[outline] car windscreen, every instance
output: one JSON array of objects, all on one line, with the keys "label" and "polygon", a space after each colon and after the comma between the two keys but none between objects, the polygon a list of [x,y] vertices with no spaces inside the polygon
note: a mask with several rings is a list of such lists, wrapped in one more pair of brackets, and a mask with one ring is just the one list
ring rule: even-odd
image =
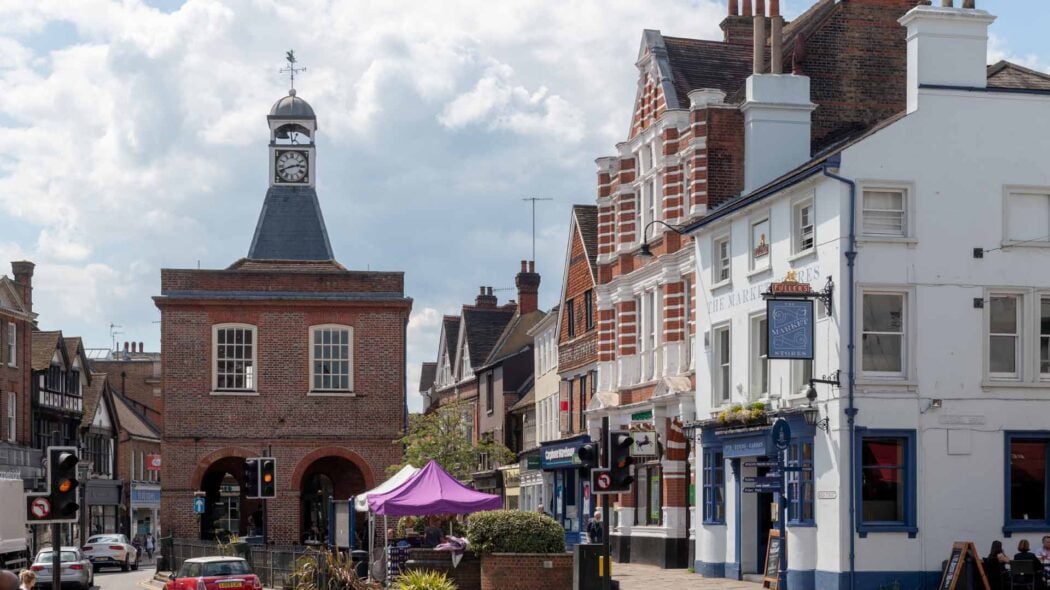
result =
[{"label": "car windscreen", "polygon": [[203,564],[203,576],[208,577],[249,574],[250,570],[246,561],[238,560],[234,561],[211,562]]},{"label": "car windscreen", "polygon": [[[60,556],[61,562],[65,563],[78,561],[77,553],[69,551],[61,551]],[[39,563],[50,564],[53,559],[53,551],[43,551],[37,557],[36,562]]]},{"label": "car windscreen", "polygon": [[95,536],[88,539],[88,543],[123,543],[123,539],[118,536]]}]

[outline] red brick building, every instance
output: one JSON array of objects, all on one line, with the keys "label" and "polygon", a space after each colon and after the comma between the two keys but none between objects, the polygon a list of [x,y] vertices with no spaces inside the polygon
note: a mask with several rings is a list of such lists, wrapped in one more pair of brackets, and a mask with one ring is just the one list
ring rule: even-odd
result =
[{"label": "red brick building", "polygon": [[0,470],[19,473],[25,481],[27,488],[34,488],[44,474],[40,465],[41,453],[32,450],[31,351],[32,336],[36,316],[33,310],[32,283],[34,264],[26,260],[11,263],[12,276],[0,276],[0,452]]},{"label": "red brick building", "polygon": [[[814,154],[905,110],[905,30],[896,22],[917,0],[820,0],[788,24],[779,16],[779,2],[759,0],[729,0],[722,41],[668,37],[655,30],[644,30],[637,60],[639,79],[628,135],[612,155],[598,159],[597,283],[599,376],[597,400],[588,416],[593,424],[607,414],[614,426],[657,437],[656,453],[638,456],[632,493],[619,495],[610,537],[618,560],[674,567],[690,566],[691,488],[695,463],[681,425],[695,418],[693,354],[706,354],[696,329],[694,256],[728,256],[728,252],[695,253],[693,245],[671,228],[694,221],[745,191],[745,166],[744,121],[749,102],[746,81],[752,73],[795,71],[810,77],[813,110],[811,148]],[[756,285],[771,278],[756,271],[747,280]],[[652,256],[642,255],[645,242]]]},{"label": "red brick building", "polygon": [[[346,499],[383,481],[387,467],[400,461],[402,449],[391,441],[403,435],[406,417],[405,337],[411,302],[404,294],[404,273],[349,271],[334,259],[314,185],[317,120],[311,107],[292,91],[274,105],[267,119],[271,130],[269,187],[248,255],[222,270],[162,269],[160,295],[154,299],[162,314],[161,329],[164,394],[162,528],[167,536],[210,538],[223,531],[265,536],[280,544],[325,537],[328,527],[328,499]],[[267,455],[277,457],[277,498],[263,503],[244,498],[244,458]],[[198,519],[192,509],[195,491],[206,495],[206,512]]]}]

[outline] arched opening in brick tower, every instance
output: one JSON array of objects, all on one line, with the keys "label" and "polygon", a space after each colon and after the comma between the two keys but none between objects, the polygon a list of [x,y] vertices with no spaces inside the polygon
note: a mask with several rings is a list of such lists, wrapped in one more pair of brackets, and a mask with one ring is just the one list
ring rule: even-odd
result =
[{"label": "arched opening in brick tower", "polygon": [[344,501],[368,489],[365,476],[355,463],[343,457],[335,456],[325,456],[315,460],[305,469],[301,477],[300,498],[300,541],[305,543],[309,541],[326,542],[329,534],[331,514],[329,510],[331,500]]},{"label": "arched opening in brick tower", "polygon": [[254,534],[261,523],[261,503],[257,500],[246,500],[244,489],[244,459],[240,457],[224,457],[213,462],[202,475],[200,488],[205,494],[205,512],[200,519],[200,538],[207,540],[219,539],[224,540],[231,535],[242,537]]}]

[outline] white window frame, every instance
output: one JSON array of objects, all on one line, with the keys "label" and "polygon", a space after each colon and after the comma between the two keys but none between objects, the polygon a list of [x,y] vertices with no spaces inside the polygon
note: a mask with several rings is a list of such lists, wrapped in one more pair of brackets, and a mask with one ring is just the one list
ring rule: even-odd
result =
[{"label": "white window frame", "polygon": [[809,383],[809,379],[815,377],[815,359],[799,359],[791,362],[790,373],[791,390],[787,394],[793,396],[801,396],[805,394]]},{"label": "white window frame", "polygon": [[1036,352],[1036,369],[1035,373],[1039,376],[1040,381],[1050,381],[1050,372],[1044,372],[1042,369],[1042,340],[1046,339],[1050,341],[1050,335],[1042,334],[1042,302],[1046,301],[1050,302],[1050,293],[1044,292],[1035,297],[1034,303],[1037,307],[1034,319],[1039,328],[1035,329],[1037,341],[1035,348]]},{"label": "white window frame", "polygon": [[[761,351],[762,334],[767,331],[762,329],[762,325],[767,319],[765,313],[758,313],[750,316],[749,321],[750,330],[749,349],[749,397],[752,401],[770,397],[770,366],[768,356],[768,342],[765,356]],[[759,382],[764,379],[764,384]],[[764,372],[764,376],[758,372]]]},{"label": "white window frame", "polygon": [[[914,290],[890,286],[868,286],[858,289],[857,298],[857,304],[860,311],[860,317],[856,327],[857,331],[857,342],[856,353],[859,372],[863,379],[889,381],[908,381],[913,377],[912,370],[915,365],[912,356],[915,349],[914,342],[915,337],[914,310],[916,306]],[[902,308],[901,371],[897,372],[877,371],[868,371],[864,369],[864,363],[863,336],[865,332],[863,323],[864,305],[864,299],[866,295],[890,295],[902,297]]]},{"label": "white window frame", "polygon": [[17,355],[18,351],[17,338],[18,335],[17,324],[13,322],[8,322],[6,335],[7,341],[7,357],[6,362],[9,367],[18,367]]},{"label": "white window frame", "polygon": [[17,442],[17,393],[9,391],[7,399],[6,428],[6,440],[9,442]]},{"label": "white window frame", "polygon": [[[212,395],[258,395],[259,370],[258,355],[259,340],[257,326],[250,324],[236,323],[213,324],[212,331],[211,366],[212,380]],[[240,389],[218,389],[218,334],[220,330],[238,330],[248,330],[252,333],[251,360],[251,387]]]},{"label": "white window frame", "polygon": [[[1023,292],[1008,290],[1002,291],[996,290],[988,293],[986,300],[987,310],[984,316],[984,327],[985,373],[989,381],[1023,381],[1025,374],[1025,359],[1028,348],[1025,344],[1025,318],[1030,317],[1026,312],[1026,298]],[[1015,310],[1016,334],[991,333],[991,311],[993,298],[1011,298],[1016,300]],[[992,336],[1001,337],[1014,337],[1015,370],[1011,372],[993,372],[991,365],[991,340]]]},{"label": "white window frame", "polygon": [[[732,397],[732,331],[730,322],[711,327],[711,349],[712,353],[711,360],[712,391],[714,395],[713,405],[718,406],[730,402]],[[727,334],[727,342],[723,347],[721,333]],[[727,377],[723,379],[723,373],[728,373]],[[722,363],[724,355],[726,362]]]},{"label": "white window frame", "polygon": [[[712,289],[730,284],[732,280],[732,252],[731,235],[727,233],[716,236],[712,239],[712,258],[711,262],[712,274]],[[724,244],[726,248],[725,257],[721,256],[721,246]]]},{"label": "white window frame", "polygon": [[[354,354],[355,350],[354,341],[354,330],[352,326],[336,324],[311,325],[308,331],[309,363],[309,384],[308,395],[315,396],[340,396],[354,395],[354,375],[355,369]],[[318,388],[315,384],[315,362],[333,359],[318,359],[315,355],[315,333],[324,331],[346,331],[348,339],[347,345],[348,379],[348,388]]]},{"label": "white window frame", "polygon": [[[792,253],[797,256],[808,254],[815,250],[816,244],[815,200],[811,195],[792,204]],[[808,207],[808,225],[803,225],[802,221],[802,210]],[[804,246],[805,239],[804,234],[806,226],[809,228],[809,246]]]},{"label": "white window frame", "polygon": [[[1003,190],[1003,223],[1002,246],[1050,247],[1050,238],[1042,236],[1036,236],[1023,240],[1015,240],[1010,237],[1011,230],[1009,226],[1011,197],[1020,195],[1043,196],[1050,200],[1050,187],[1027,185],[1006,185]],[[1047,234],[1050,234],[1050,219],[1046,219],[1048,228]]]},{"label": "white window frame", "polygon": [[[858,185],[858,196],[859,200],[858,215],[858,233],[861,239],[875,241],[914,241],[916,237],[915,226],[915,187],[913,183],[905,182],[873,180],[859,180]],[[873,232],[866,230],[864,194],[869,191],[878,192],[901,192],[903,196],[902,233]]]},{"label": "white window frame", "polygon": [[[749,269],[752,274],[763,272],[771,268],[772,251],[772,225],[771,221],[772,217],[767,211],[748,220],[748,242],[749,246],[748,251]],[[755,243],[754,229],[762,223],[766,223],[766,232],[765,234],[767,250],[764,256],[764,261],[760,263],[755,255],[755,249],[760,243]]]}]

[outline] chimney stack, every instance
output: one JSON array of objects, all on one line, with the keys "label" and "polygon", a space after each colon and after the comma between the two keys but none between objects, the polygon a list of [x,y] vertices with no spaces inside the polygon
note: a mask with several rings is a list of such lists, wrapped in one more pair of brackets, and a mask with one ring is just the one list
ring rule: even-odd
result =
[{"label": "chimney stack", "polygon": [[744,114],[744,159],[744,193],[750,193],[810,159],[811,137],[811,114],[815,107],[810,98],[810,80],[807,76],[776,74],[756,74],[748,78],[746,84],[746,99],[741,108]]},{"label": "chimney stack", "polygon": [[521,271],[516,277],[515,281],[518,291],[518,306],[519,314],[524,315],[538,310],[538,291],[540,283],[540,275],[535,272],[535,262],[522,260],[521,263]]},{"label": "chimney stack", "polygon": [[923,86],[934,86],[983,89],[987,87],[987,72],[986,67],[989,26],[995,21],[995,17],[985,11],[972,8],[973,2],[964,2],[964,8],[953,8],[952,3],[946,0],[941,7],[918,5],[898,20],[907,30],[907,112],[911,113],[919,109],[919,94]]},{"label": "chimney stack", "polygon": [[129,352],[129,343],[130,342],[126,341],[124,343],[124,349],[123,349],[125,353]]},{"label": "chimney stack", "polygon": [[765,58],[766,32],[766,20],[764,6],[764,0],[755,0],[755,13],[753,19],[754,26],[753,37],[753,74],[764,74],[766,69]]},{"label": "chimney stack", "polygon": [[770,18],[771,22],[770,45],[770,72],[773,74],[783,74],[783,26],[784,22],[783,18],[780,14],[779,0],[770,0]]},{"label": "chimney stack", "polygon": [[33,310],[32,285],[32,280],[35,266],[33,262],[27,261],[16,261],[11,263],[13,277],[16,284],[21,288],[20,294],[27,309],[31,314]]},{"label": "chimney stack", "polygon": [[493,293],[492,287],[481,286],[479,294],[476,299],[475,305],[480,308],[495,308],[498,302],[497,298]]}]

